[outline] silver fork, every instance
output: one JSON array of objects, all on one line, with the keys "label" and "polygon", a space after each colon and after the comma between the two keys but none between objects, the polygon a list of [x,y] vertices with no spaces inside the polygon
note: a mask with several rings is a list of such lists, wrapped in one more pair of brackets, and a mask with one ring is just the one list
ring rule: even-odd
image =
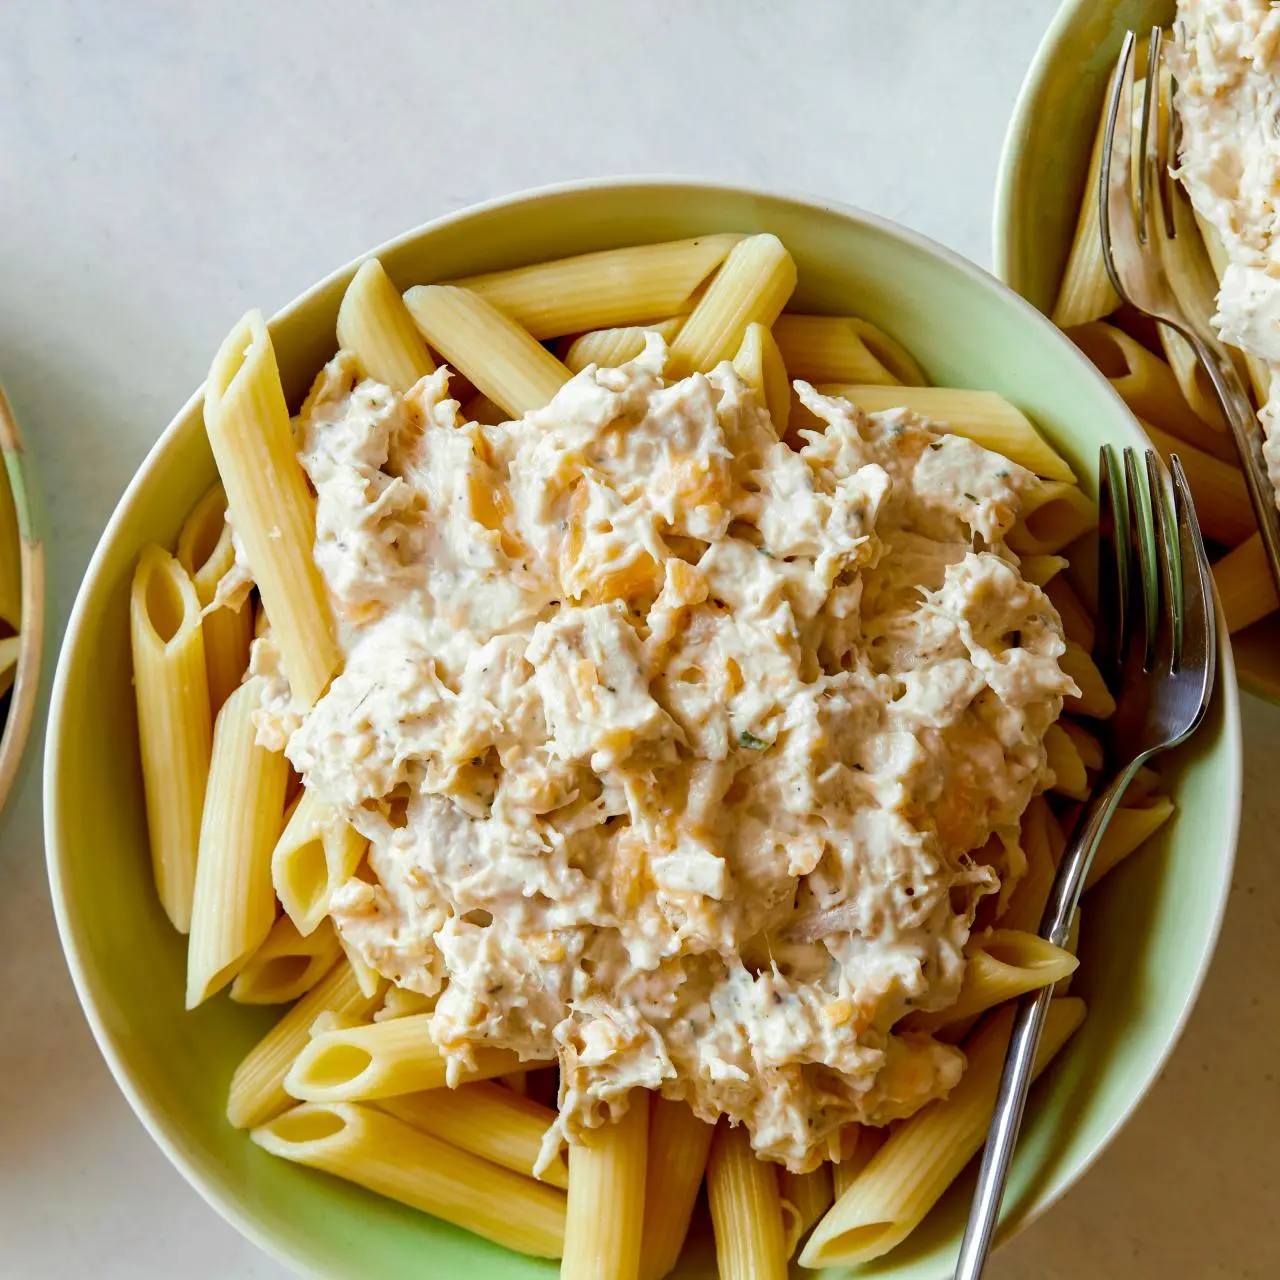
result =
[{"label": "silver fork", "polygon": [[[1122,299],[1178,332],[1192,345],[1214,388],[1235,442],[1273,581],[1280,592],[1280,511],[1262,451],[1264,436],[1239,373],[1228,350],[1211,328],[1213,288],[1203,297],[1204,275],[1212,276],[1198,235],[1178,234],[1180,220],[1185,228],[1195,224],[1175,216],[1176,186],[1168,171],[1168,147],[1173,128],[1161,130],[1159,81],[1164,60],[1164,32],[1157,26],[1151,34],[1137,134],[1137,185],[1133,185],[1133,100],[1135,89],[1135,32],[1126,33],[1109,102],[1099,193],[1100,228],[1104,260],[1109,277]],[[1176,264],[1175,279],[1169,278],[1168,259]]]},{"label": "silver fork", "polygon": [[[1210,572],[1185,475],[1176,455],[1171,459],[1172,480],[1154,451],[1146,450],[1144,486],[1136,451],[1126,448],[1122,467],[1110,445],[1102,447],[1100,481],[1098,665],[1118,701],[1109,727],[1109,780],[1088,802],[1059,863],[1040,927],[1040,936],[1064,947],[1094,851],[1134,775],[1154,756],[1185,741],[1201,723],[1210,701],[1216,665],[1216,636]],[[1054,991],[1049,986],[1022,998],[1016,1014],[970,1214],[954,1275],[955,1280],[979,1280],[990,1250],[1033,1071],[1034,1060]]]}]

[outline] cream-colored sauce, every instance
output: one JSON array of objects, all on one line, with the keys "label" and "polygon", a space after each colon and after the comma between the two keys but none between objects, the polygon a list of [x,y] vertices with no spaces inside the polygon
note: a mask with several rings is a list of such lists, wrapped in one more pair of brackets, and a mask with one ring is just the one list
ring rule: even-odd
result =
[{"label": "cream-colored sauce", "polygon": [[969,856],[995,833],[1012,839],[1029,796],[1048,782],[1042,738],[1073,686],[1057,665],[1064,648],[1058,615],[1001,542],[1034,478],[1011,462],[901,410],[871,415],[796,385],[823,428],[787,444],[729,365],[667,385],[660,338],[629,366],[579,373],[546,408],[494,428],[461,421],[442,369],[401,397],[361,377],[346,353],[323,371],[297,423],[302,461],[318,493],[316,556],[339,618],[347,665],[310,714],[292,708],[268,636],[253,659],[275,689],[259,715],[306,780],[368,836],[376,885],[353,879],[331,908],[344,938],[395,983],[437,998],[433,1035],[460,1062],[478,1044],[510,1046],[526,1059],[559,1058],[562,1116],[550,1144],[598,1122],[637,1085],[688,1100],[702,1117],[746,1123],[759,1153],[802,1170],[827,1155],[848,1122],[887,1123],[948,1092],[965,1066],[960,1050],[890,1028],[909,1009],[940,1009],[956,998],[976,902],[997,887],[996,871]]}]

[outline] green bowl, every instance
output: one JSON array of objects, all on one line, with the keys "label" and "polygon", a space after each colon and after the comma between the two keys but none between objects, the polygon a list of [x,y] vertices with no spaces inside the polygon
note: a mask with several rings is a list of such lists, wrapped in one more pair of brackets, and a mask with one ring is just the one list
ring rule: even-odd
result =
[{"label": "green bowl", "polygon": [[[52,890],[62,940],[81,1001],[105,1057],[137,1114],[177,1167],[217,1210],[269,1253],[299,1268],[334,1277],[474,1276],[478,1280],[557,1275],[556,1265],[512,1255],[471,1235],[322,1175],[272,1159],[226,1123],[223,1104],[234,1066],[275,1017],[218,999],[191,1015],[183,1012],[184,941],[170,929],[151,885],[130,673],[127,593],[138,552],[151,539],[172,544],[185,515],[215,477],[197,393],[166,430],[124,495],[97,549],[74,607],[54,685],[45,778],[46,837]],[[392,277],[402,286],[591,250],[728,229],[775,232],[800,266],[798,306],[817,311],[859,313],[906,343],[937,383],[997,389],[1032,415],[1088,482],[1100,444],[1141,445],[1141,435],[1104,380],[1046,320],[991,277],[919,236],[854,210],[763,193],[687,182],[637,180],[591,183],[521,195],[442,219],[376,250]],[[1213,710],[1195,741],[1168,761],[1167,778],[1181,810],[1160,836],[1114,874],[1085,910],[1079,990],[1091,1003],[1092,1015],[1034,1095],[1007,1199],[1007,1230],[1025,1223],[1064,1192],[1104,1147],[1150,1085],[1184,1024],[1211,954],[1227,893],[1238,820],[1241,770],[1238,708],[1229,650],[1224,647]],[[355,266],[347,266],[285,309],[270,322],[286,392],[295,406],[334,347],[335,313]],[[906,1245],[862,1274],[928,1280],[949,1276],[970,1191],[962,1181]],[[714,1277],[713,1255],[705,1238],[692,1244],[676,1275]]]},{"label": "green bowl", "polygon": [[[1127,29],[1142,33],[1173,21],[1174,0],[1068,0],[1060,8],[1042,42],[1021,89],[1005,141],[995,202],[993,259],[998,276],[1047,315],[1052,309],[1074,232],[1092,145],[1110,74]],[[1232,636],[1237,672],[1245,689],[1280,704],[1280,614],[1273,615]]]}]

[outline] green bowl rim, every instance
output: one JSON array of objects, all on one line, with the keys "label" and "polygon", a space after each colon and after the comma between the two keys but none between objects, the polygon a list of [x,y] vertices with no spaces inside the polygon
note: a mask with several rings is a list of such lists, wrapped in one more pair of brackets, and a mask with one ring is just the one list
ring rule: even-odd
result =
[{"label": "green bowl rim", "polygon": [[[56,923],[66,960],[82,1010],[111,1073],[144,1128],[187,1182],[218,1214],[273,1259],[296,1271],[301,1261],[230,1199],[190,1161],[170,1122],[144,1105],[119,1046],[98,1011],[93,979],[80,954],[68,913],[69,884],[63,878],[61,797],[56,764],[67,717],[66,692],[71,653],[75,649],[92,585],[135,493],[159,461],[184,419],[203,399],[202,383],[157,439],[117,503],[80,583],[60,651],[51,694],[43,783],[46,859]],[[270,324],[306,306],[313,297],[350,273],[367,257],[388,253],[428,233],[492,210],[600,188],[665,187],[691,192],[747,196],[780,201],[859,222],[903,242],[956,269],[981,288],[1004,295],[1031,325],[1041,326],[1069,351],[1086,374],[1105,382],[1101,374],[1045,316],[996,277],[949,248],[912,229],[849,204],[785,190],[667,175],[624,175],[544,185],[477,203],[428,221],[364,253],[317,282],[273,315]],[[1239,700],[1230,645],[1219,626],[1218,684],[1223,703],[1221,750],[1231,778],[1228,840],[1222,854],[1211,924],[1174,1026],[1141,1085],[1086,1158],[1058,1190],[1031,1206],[1000,1238],[1001,1245],[1037,1220],[1088,1171],[1145,1098],[1179,1040],[1200,991],[1221,930],[1231,882],[1240,822],[1243,767]],[[1143,439],[1135,423],[1135,438]]]}]

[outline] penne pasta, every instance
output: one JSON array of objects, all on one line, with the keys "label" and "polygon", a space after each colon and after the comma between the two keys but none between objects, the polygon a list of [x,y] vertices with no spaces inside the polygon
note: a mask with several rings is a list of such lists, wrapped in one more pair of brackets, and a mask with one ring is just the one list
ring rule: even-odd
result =
[{"label": "penne pasta", "polygon": [[[1078,948],[1081,924],[1081,909],[1077,907],[1072,917],[1067,940],[1064,949],[1072,955],[1078,955]],[[1061,998],[1069,995],[1073,977],[1076,971],[1071,972],[1057,982],[1054,987],[1054,999]]]},{"label": "penne pasta", "polygon": [[777,1169],[778,1188],[783,1214],[787,1258],[793,1256],[800,1242],[812,1226],[827,1210],[833,1202],[833,1180],[831,1163],[825,1162],[812,1171],[802,1174],[793,1174],[783,1166]]},{"label": "penne pasta", "polygon": [[1210,431],[1204,434],[1218,433],[1217,447],[1224,448],[1232,443],[1226,435],[1227,426],[1211,382],[1190,343],[1179,333],[1166,325],[1159,325],[1158,331],[1165,358],[1178,386],[1183,402]]},{"label": "penne pasta", "polygon": [[1241,630],[1280,608],[1260,535],[1254,535],[1213,564],[1212,571],[1221,606],[1222,617],[1230,633]]},{"label": "penne pasta", "polygon": [[1082,647],[1085,652],[1092,652],[1095,639],[1095,626],[1093,618],[1066,576],[1059,573],[1044,586],[1045,593],[1060,615],[1066,638]]},{"label": "penne pasta", "polygon": [[207,434],[227,496],[231,517],[259,589],[294,697],[309,706],[320,696],[340,662],[325,587],[313,557],[315,526],[314,504],[300,465],[272,345],[261,314],[253,310],[233,329],[216,356],[206,384],[204,414]]},{"label": "penne pasta", "polygon": [[1060,660],[1060,668],[1075,682],[1081,693],[1077,696],[1069,696],[1063,701],[1066,709],[1076,714],[1098,719],[1108,719],[1115,711],[1116,703],[1092,658],[1076,643],[1069,641],[1065,653]]},{"label": "penne pasta", "polygon": [[[884,1255],[902,1241],[921,1221],[984,1142],[988,1130],[1013,1022],[1014,1009],[1007,1009],[988,1022],[965,1047],[968,1064],[960,1082],[946,1099],[933,1102],[899,1125],[855,1181],[816,1227],[799,1259],[802,1267],[862,1264]],[[1039,1074],[1085,1018],[1084,1002],[1070,998],[1053,1001],[1035,1060],[1035,1074]]]},{"label": "penne pasta", "polygon": [[288,768],[285,756],[257,744],[254,717],[260,698],[262,677],[253,677],[228,698],[215,723],[211,764],[202,816],[188,951],[186,1008],[193,1009],[232,980],[268,935],[276,918],[276,903],[271,881],[271,851],[282,827]]},{"label": "penne pasta", "polygon": [[361,993],[349,968],[344,964],[338,964],[296,1004],[288,1011],[238,1065],[232,1079],[227,1106],[227,1118],[234,1128],[250,1128],[263,1123],[293,1105],[294,1100],[284,1091],[283,1082],[289,1067],[307,1042],[313,1025],[323,1016],[345,1024],[366,1019],[376,1002]]},{"label": "penne pasta", "polygon": [[339,932],[339,943],[363,993],[370,996],[381,990],[382,978],[349,941]]},{"label": "penne pasta", "polygon": [[699,1119],[684,1101],[666,1099],[657,1093],[650,1097],[647,1176],[639,1280],[660,1280],[674,1269],[686,1239],[698,1193],[701,1187],[715,1127]]},{"label": "penne pasta", "polygon": [[619,1119],[591,1130],[570,1146],[568,1207],[561,1275],[562,1280],[637,1280],[640,1267],[648,1156],[649,1093],[642,1089],[632,1089],[628,1095],[626,1112]]},{"label": "penne pasta", "polygon": [[805,380],[811,383],[872,384],[892,385],[899,381],[873,354],[859,332],[858,322],[849,317],[783,314],[775,321],[772,331],[783,361],[792,378]]},{"label": "penne pasta", "polygon": [[1020,571],[1024,580],[1044,588],[1051,581],[1057,578],[1063,569],[1067,568],[1069,562],[1064,556],[1053,554],[1020,556]]},{"label": "penne pasta", "polygon": [[175,559],[156,545],[143,551],[130,588],[130,632],[145,802],[153,873],[159,900],[175,929],[186,934],[191,926],[201,824],[212,749],[212,731],[199,601],[190,578]]},{"label": "penne pasta", "polygon": [[405,303],[422,336],[485,395],[515,419],[530,411],[545,406],[571,376],[570,371],[513,320],[482,297],[461,287],[433,285],[413,287],[404,294]]},{"label": "penne pasta", "polygon": [[901,407],[920,414],[943,431],[969,439],[985,448],[999,453],[1043,477],[1063,483],[1064,487],[1074,486],[1075,477],[1066,461],[1047,443],[1021,411],[995,392],[952,388],[825,385],[819,388],[821,394],[843,398],[870,413]]},{"label": "penne pasta", "polygon": [[1044,738],[1048,766],[1054,773],[1053,791],[1077,800],[1086,799],[1088,792],[1088,778],[1084,763],[1075,742],[1060,721],[1050,726]]},{"label": "penne pasta", "polygon": [[647,333],[658,332],[669,345],[683,324],[683,317],[674,317],[643,326],[638,325],[596,330],[582,334],[568,344],[561,356],[566,366],[575,374],[592,365],[603,368],[617,367],[637,357],[644,349]]},{"label": "penne pasta", "polygon": [[566,1198],[562,1192],[455,1148],[378,1110],[349,1104],[309,1104],[295,1107],[252,1131],[251,1140],[271,1154],[331,1174],[461,1227],[518,1252],[552,1259],[560,1254],[564,1239]]},{"label": "penne pasta", "polygon": [[399,292],[377,258],[370,258],[361,264],[343,296],[336,323],[336,336],[340,348],[352,351],[366,375],[402,394],[435,369],[435,365]]},{"label": "penne pasta", "polygon": [[1231,465],[1192,444],[1181,440],[1144,421],[1143,427],[1153,446],[1167,464],[1173,453],[1179,457],[1191,489],[1197,517],[1205,537],[1229,546],[1239,545],[1256,532],[1257,528],[1246,484],[1238,466]]},{"label": "penne pasta", "polygon": [[736,353],[750,323],[757,322],[772,327],[795,287],[797,275],[793,259],[776,236],[766,234],[748,237],[735,244],[671,345],[668,376],[681,377],[696,371],[707,372]]},{"label": "penne pasta", "polygon": [[1104,763],[1104,753],[1101,744],[1097,738],[1074,721],[1065,718],[1058,721],[1058,725],[1071,740],[1078,755],[1086,770],[1093,772],[1101,770]]},{"label": "penne pasta", "polygon": [[381,1008],[373,1016],[373,1020],[378,1021],[433,1012],[438,997],[423,995],[417,992],[391,984],[387,987]]},{"label": "penne pasta", "polygon": [[1050,837],[1049,827],[1052,817],[1045,798],[1038,796],[1032,799],[1024,813],[1021,825],[1021,845],[1027,861],[1026,871],[1011,895],[1005,910],[998,918],[1001,930],[1038,933],[1056,869],[1056,858]]},{"label": "penne pasta", "polygon": [[330,1031],[315,1037],[302,1049],[285,1078],[284,1086],[289,1095],[304,1101],[333,1102],[373,1100],[445,1087],[463,1081],[487,1079],[521,1069],[519,1056],[508,1050],[480,1049],[473,1052],[474,1066],[457,1069],[451,1082],[447,1059],[430,1035],[431,1014],[422,1014]]},{"label": "penne pasta", "polygon": [[221,484],[215,484],[189,516],[180,533],[177,548],[177,558],[190,577],[203,612],[203,631],[210,713],[215,717],[226,699],[240,683],[247,669],[253,628],[253,612],[248,599],[248,585],[238,607],[226,603],[211,609],[220,586],[232,570],[235,559],[231,527],[228,522],[225,490]]},{"label": "penne pasta", "polygon": [[878,327],[863,319],[856,317],[849,317],[850,323],[872,354],[899,384],[911,387],[925,387],[929,385],[929,380],[917,360],[902,344]]},{"label": "penne pasta", "polygon": [[327,920],[307,937],[301,935],[287,915],[281,915],[267,937],[234,979],[230,991],[231,1000],[247,1004],[280,1004],[294,1001],[314,987],[343,956],[333,925]]},{"label": "penne pasta", "polygon": [[271,854],[271,876],[275,892],[285,913],[303,936],[309,935],[327,914],[334,891],[353,876],[363,857],[367,843],[357,832],[314,792],[303,789]]},{"label": "penne pasta", "polygon": [[832,1164],[833,1199],[839,1199],[871,1160],[887,1138],[888,1130],[862,1125],[854,1125],[846,1129],[841,1136],[842,1145],[841,1160]]},{"label": "penne pasta", "polygon": [[[532,1177],[546,1132],[556,1120],[555,1111],[495,1083],[477,1082],[450,1089],[439,1089],[384,1098],[377,1107],[416,1129],[515,1172]],[[568,1186],[568,1165],[562,1153],[551,1161],[541,1180],[563,1189]]]},{"label": "penne pasta", "polygon": [[1120,862],[1139,847],[1173,815],[1174,805],[1167,796],[1157,795],[1140,807],[1123,805],[1116,810],[1101,839],[1090,866],[1084,886],[1086,891],[1091,888]]},{"label": "penne pasta", "polygon": [[692,310],[694,295],[743,237],[734,233],[721,233],[684,240],[614,249],[456,280],[452,283],[479,295],[539,340],[600,329],[643,325]]},{"label": "penne pasta", "polygon": [[733,362],[735,371],[755,392],[759,401],[767,410],[776,433],[780,437],[785,433],[789,418],[791,390],[787,368],[771,331],[761,323],[752,323],[748,327]]},{"label": "penne pasta", "polygon": [[756,1158],[746,1129],[721,1122],[714,1137],[707,1170],[707,1189],[715,1239],[719,1280],[785,1280],[788,1269],[788,1253],[776,1173],[773,1168]]},{"label": "penne pasta", "polygon": [[910,1013],[900,1024],[905,1030],[932,1031],[968,1018],[1029,992],[1056,983],[1079,967],[1073,955],[1031,932],[1001,927],[971,936],[966,947],[967,964],[960,992],[953,1006],[938,1011]]},{"label": "penne pasta", "polygon": [[1041,482],[1033,492],[1025,495],[1019,519],[1007,536],[1006,542],[1018,554],[1045,554],[1059,551],[1097,526],[1097,508],[1076,484],[1050,480]]}]

